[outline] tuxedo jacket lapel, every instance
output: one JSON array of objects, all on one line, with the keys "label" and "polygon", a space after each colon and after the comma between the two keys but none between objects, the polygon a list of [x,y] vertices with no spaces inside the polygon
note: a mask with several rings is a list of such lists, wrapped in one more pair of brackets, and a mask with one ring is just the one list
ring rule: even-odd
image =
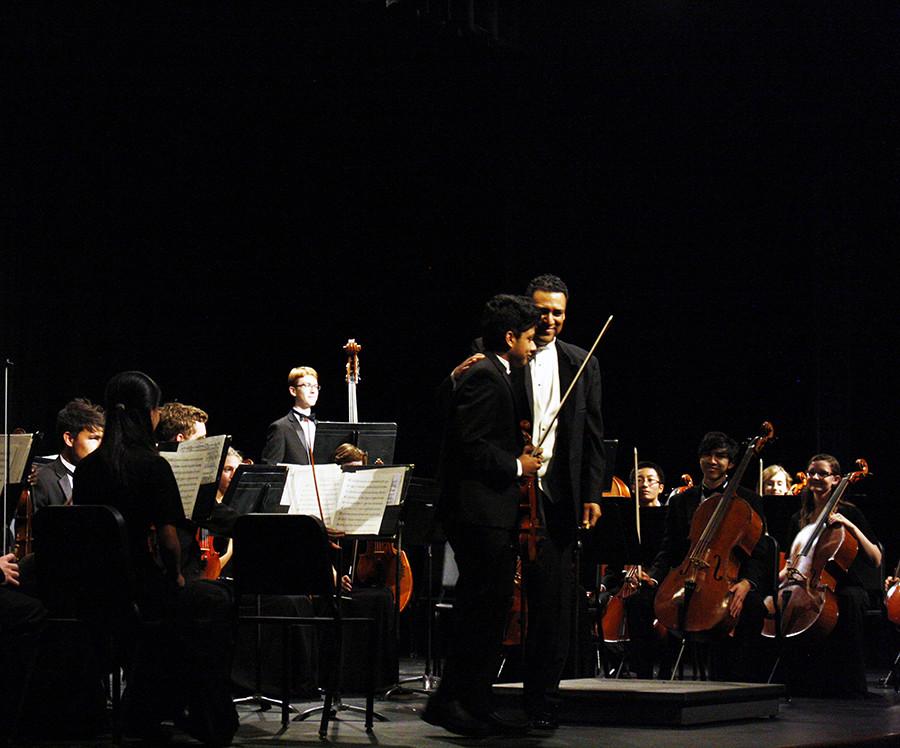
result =
[{"label": "tuxedo jacket lapel", "polygon": [[303,430],[293,410],[289,412],[288,417],[291,428],[299,441],[299,448],[303,453],[308,454],[308,447]]}]

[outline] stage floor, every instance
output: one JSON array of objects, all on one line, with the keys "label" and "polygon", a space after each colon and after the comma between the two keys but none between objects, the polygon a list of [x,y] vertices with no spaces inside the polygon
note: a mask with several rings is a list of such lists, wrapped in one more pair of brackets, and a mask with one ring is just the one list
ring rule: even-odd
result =
[{"label": "stage floor", "polygon": [[[538,748],[560,748],[572,746],[599,746],[605,748],[707,748],[775,748],[825,746],[900,746],[900,697],[891,689],[877,688],[877,679],[884,673],[870,673],[870,699],[853,701],[795,699],[790,702],[780,700],[777,717],[745,720],[685,727],[663,727],[567,725],[550,734],[533,733],[522,738],[490,738],[478,740],[458,737],[422,722],[418,716],[425,704],[425,697],[417,694],[404,694],[389,700],[377,700],[375,709],[389,720],[375,723],[374,735],[366,735],[361,715],[342,711],[340,721],[330,726],[327,744],[338,746],[377,745],[386,748],[416,748],[420,746],[511,745]],[[310,746],[323,744],[318,737],[318,720],[292,722],[286,731],[281,732],[280,711],[257,712],[248,707],[239,707],[241,726],[234,741],[234,746]],[[93,746],[103,743],[99,738],[87,741],[23,741],[17,745],[58,746]],[[198,743],[174,730],[170,745],[194,745]],[[422,672],[415,662],[403,661],[401,670],[408,675]],[[317,703],[296,703],[299,712]],[[362,700],[348,697],[345,701],[350,704],[362,704]]]}]

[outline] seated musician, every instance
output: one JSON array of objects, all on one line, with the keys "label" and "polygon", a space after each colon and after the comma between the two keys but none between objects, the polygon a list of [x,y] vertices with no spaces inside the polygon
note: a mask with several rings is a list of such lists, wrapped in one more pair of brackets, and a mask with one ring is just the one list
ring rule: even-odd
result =
[{"label": "seated musician", "polygon": [[59,455],[51,462],[38,466],[32,491],[33,505],[35,512],[44,506],[71,504],[74,471],[83,458],[95,450],[100,445],[103,435],[105,417],[103,408],[85,399],[78,398],[71,401],[59,411],[56,421],[56,435],[59,441]]},{"label": "seated musician", "polygon": [[315,432],[315,416],[312,411],[318,399],[320,387],[316,370],[307,366],[299,366],[291,370],[288,377],[288,390],[293,400],[293,406],[289,413],[268,426],[265,443],[261,455],[262,462],[269,464],[287,463],[309,465],[309,450],[314,446]]},{"label": "seated musician", "polygon": [[[842,498],[830,516],[830,522],[840,524],[856,538],[859,547],[855,558],[847,573],[837,575],[836,593],[839,613],[836,626],[820,644],[801,642],[787,649],[784,672],[791,692],[799,695],[862,698],[867,692],[865,665],[864,615],[870,603],[867,588],[879,589],[878,570],[882,561],[882,554],[875,532],[860,509]],[[818,516],[841,479],[841,468],[837,459],[830,454],[818,454],[810,458],[807,470],[807,486],[801,493],[801,509],[791,518],[791,557],[795,556],[806,542]],[[786,579],[787,571],[783,568],[780,577]]]},{"label": "seated musician", "polygon": [[[159,443],[178,443],[206,438],[208,414],[198,407],[175,402],[162,404],[159,410],[159,422],[154,433]],[[181,548],[181,569],[186,579],[199,579],[203,573],[203,563],[201,557],[201,551],[197,538],[197,528],[187,517],[177,523],[177,532]]]},{"label": "seated musician", "polygon": [[207,428],[208,414],[200,408],[176,402],[162,404],[160,411],[160,421],[156,431],[156,437],[159,442],[177,442],[190,441],[205,438],[207,434]]},{"label": "seated musician", "polygon": [[763,495],[787,495],[791,493],[792,480],[790,474],[780,465],[774,464],[763,469],[762,478]]},{"label": "seated musician", "polygon": [[660,466],[652,462],[643,461],[638,463],[637,475],[635,480],[634,469],[629,476],[629,483],[633,490],[636,489],[639,501],[641,507],[658,507],[662,505],[661,497],[665,487],[665,474]]},{"label": "seated musician", "polygon": [[[761,632],[766,611],[760,591],[765,579],[771,577],[764,549],[758,542],[751,555],[742,559],[739,570],[739,578],[731,587],[730,612],[738,621],[732,637],[726,636],[711,642],[711,675],[714,680],[763,681],[767,675],[760,654],[762,641]],[[661,547],[649,572],[641,572],[641,581],[656,588],[673,567],[681,563],[690,550],[690,533],[693,514],[702,501],[725,490],[738,450],[737,443],[722,432],[709,432],[703,438],[698,448],[699,466],[703,476],[701,484],[671,496],[667,506],[666,525]],[[756,494],[739,487],[736,493],[748,502],[762,518],[761,500]]]},{"label": "seated musician", "polygon": [[39,637],[44,625],[46,610],[40,601],[19,591],[19,571],[14,554],[0,555],[0,660],[7,691],[0,700],[0,745],[5,745],[7,740],[14,740],[23,699],[28,689],[28,683],[34,669]]},{"label": "seated musician", "polygon": [[[160,388],[148,375],[131,370],[114,376],[106,386],[106,429],[101,447],[83,460],[75,474],[73,504],[111,504],[122,513],[129,541],[131,561],[137,582],[139,607],[145,620],[161,620],[168,625],[142,628],[126,666],[127,688],[123,705],[126,732],[155,743],[166,739],[160,723],[171,718],[202,742],[228,745],[238,726],[227,675],[231,667],[233,608],[228,586],[204,580],[186,583],[181,571],[180,550],[176,527],[185,519],[178,488],[171,466],[159,454],[152,434],[159,420]],[[152,526],[157,538],[155,554],[149,542]]]},{"label": "seated musician", "polygon": [[[622,592],[628,633],[626,647],[627,661],[638,678],[653,678],[654,664],[663,657],[662,639],[654,625],[655,619],[653,604],[655,590],[647,584],[640,584],[637,566],[625,566],[625,569],[611,569],[603,576],[600,591],[604,599]],[[641,507],[662,507],[660,499],[664,491],[665,474],[660,466],[653,462],[643,461],[638,463],[636,481],[634,468],[629,475],[629,484],[636,493]]]}]

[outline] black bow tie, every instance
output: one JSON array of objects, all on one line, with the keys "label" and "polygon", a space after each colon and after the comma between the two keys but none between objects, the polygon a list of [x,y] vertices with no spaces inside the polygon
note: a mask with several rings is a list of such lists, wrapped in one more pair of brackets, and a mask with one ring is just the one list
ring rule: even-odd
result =
[{"label": "black bow tie", "polygon": [[301,413],[297,412],[296,415],[302,420],[308,420],[314,423],[316,422],[316,417],[314,413],[308,415]]}]

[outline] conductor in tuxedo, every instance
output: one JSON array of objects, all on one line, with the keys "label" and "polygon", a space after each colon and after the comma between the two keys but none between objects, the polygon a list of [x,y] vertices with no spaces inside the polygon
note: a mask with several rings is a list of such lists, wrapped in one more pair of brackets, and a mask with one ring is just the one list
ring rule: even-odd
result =
[{"label": "conductor in tuxedo", "polygon": [[36,482],[33,488],[33,505],[35,511],[49,505],[65,505],[71,503],[74,471],[81,460],[99,447],[104,433],[105,415],[102,407],[82,398],[76,398],[65,405],[57,415],[55,432],[59,441],[59,453],[54,460],[39,467],[36,474]]},{"label": "conductor in tuxedo", "polygon": [[524,695],[526,708],[536,729],[554,729],[558,723],[559,683],[568,654],[575,595],[574,553],[577,527],[592,528],[599,518],[605,463],[601,409],[601,382],[597,359],[590,357],[561,411],[560,402],[587,357],[587,351],[559,339],[565,321],[569,290],[559,277],[547,274],[533,278],[526,290],[541,314],[536,333],[537,350],[520,379],[533,428],[532,443],[542,445],[543,463],[538,474],[538,495],[545,531],[536,560],[522,564],[528,608],[528,633],[525,645]]},{"label": "conductor in tuxedo", "polygon": [[320,389],[317,372],[313,368],[306,366],[292,368],[288,378],[288,390],[294,401],[292,409],[283,417],[277,420],[269,426],[261,456],[262,462],[269,464],[287,463],[309,465],[309,450],[313,448],[316,428],[314,415],[312,411],[318,399]]},{"label": "conductor in tuxedo", "polygon": [[478,736],[527,730],[528,723],[501,718],[493,709],[491,688],[500,660],[503,631],[512,595],[518,541],[519,477],[535,475],[542,462],[539,454],[524,445],[518,422],[521,409],[509,373],[525,366],[536,350],[534,338],[538,315],[529,298],[498,294],[486,304],[482,321],[485,356],[467,369],[452,394],[440,460],[440,492],[438,515],[453,549],[459,570],[453,641],[439,689],[432,695],[422,716],[425,721],[462,735]]}]

